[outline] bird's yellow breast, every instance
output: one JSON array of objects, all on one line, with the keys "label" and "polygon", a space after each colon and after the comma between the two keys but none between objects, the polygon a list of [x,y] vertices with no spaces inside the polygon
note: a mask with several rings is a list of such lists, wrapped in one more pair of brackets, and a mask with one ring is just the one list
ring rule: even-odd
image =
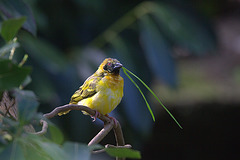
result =
[{"label": "bird's yellow breast", "polygon": [[92,109],[96,110],[102,114],[105,115],[109,113],[114,109],[116,108],[116,107],[120,102],[123,96],[123,79],[122,77],[118,75],[119,76],[106,76],[100,80],[96,88],[97,93],[91,97],[84,99],[78,102],[79,105],[83,105],[87,106]]}]

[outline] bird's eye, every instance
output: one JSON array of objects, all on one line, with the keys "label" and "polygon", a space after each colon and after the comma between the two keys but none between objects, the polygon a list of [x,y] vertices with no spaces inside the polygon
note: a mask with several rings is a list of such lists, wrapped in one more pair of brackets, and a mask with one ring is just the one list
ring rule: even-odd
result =
[{"label": "bird's eye", "polygon": [[107,71],[111,66],[111,62],[109,62],[102,68]]},{"label": "bird's eye", "polygon": [[110,62],[106,63],[106,65],[102,68],[105,70],[109,72],[112,72],[113,67],[113,63],[111,62]]}]

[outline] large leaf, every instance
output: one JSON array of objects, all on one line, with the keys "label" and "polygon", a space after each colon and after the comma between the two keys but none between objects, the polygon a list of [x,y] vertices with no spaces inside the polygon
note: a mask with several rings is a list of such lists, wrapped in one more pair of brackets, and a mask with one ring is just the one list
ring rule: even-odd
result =
[{"label": "large leaf", "polygon": [[52,141],[58,144],[62,144],[64,139],[62,132],[54,125],[53,124],[49,124],[48,127]]},{"label": "large leaf", "polygon": [[26,18],[27,17],[22,17],[18,18],[14,18],[3,21],[1,28],[1,34],[5,41],[9,41],[13,39],[24,22],[25,22]]},{"label": "large leaf", "polygon": [[139,151],[127,148],[107,148],[105,149],[108,154],[114,157],[123,158],[130,158],[137,159],[141,159],[141,155]]},{"label": "large leaf", "polygon": [[65,144],[64,142],[63,148],[66,153],[67,153],[68,159],[75,160],[89,160],[90,158],[90,150],[87,146],[87,145],[76,143],[70,142],[66,142]]},{"label": "large leaf", "polygon": [[0,3],[0,11],[6,20],[7,19],[12,18],[16,18],[24,16],[28,17],[27,18],[26,22],[23,24],[23,28],[25,29],[34,35],[36,35],[36,24],[31,10],[27,4],[21,0],[1,0]]},{"label": "large leaf", "polygon": [[21,145],[24,155],[25,159],[28,160],[42,160],[51,159],[49,155],[43,151],[41,147],[39,147],[37,143],[34,143],[25,139],[23,140],[25,141],[21,141]]},{"label": "large leaf", "polygon": [[9,60],[0,59],[0,91],[3,90],[11,89],[15,87],[19,87],[19,86],[25,79],[31,71],[31,68],[27,67],[20,67],[17,65],[13,63]]},{"label": "large leaf", "polygon": [[0,154],[0,159],[3,160],[25,160],[24,155],[22,149],[22,148],[19,143],[15,142],[14,142],[12,143],[11,143],[7,146],[5,148]]},{"label": "large leaf", "polygon": [[16,102],[18,109],[18,113],[19,121],[21,124],[25,124],[30,122],[33,118],[35,118],[37,112],[37,108],[39,104],[39,103],[36,98],[35,94],[31,91],[25,91],[16,89],[15,91],[14,89],[14,95],[16,98]]},{"label": "large leaf", "polygon": [[51,142],[45,142],[39,141],[38,144],[40,146],[41,150],[42,150],[48,155],[50,155],[48,156],[52,158],[50,159],[57,160],[64,160],[68,159],[66,154],[59,145],[56,144]]},{"label": "large leaf", "polygon": [[62,71],[62,69],[66,66],[66,62],[65,57],[64,57],[62,52],[49,43],[46,43],[48,42],[36,38],[25,32],[21,32],[19,37],[19,41],[21,44],[21,45],[35,61],[36,62],[41,66],[51,73],[57,74],[55,73]]},{"label": "large leaf", "polygon": [[65,159],[77,160],[81,159],[82,160],[89,160],[90,158],[90,150],[87,145],[83,144],[76,143],[70,142],[66,142],[61,148],[61,146],[51,142],[41,137],[32,135],[27,135],[27,136],[20,138],[19,139],[20,143],[22,146],[24,154],[26,160],[33,160],[31,159],[38,160],[44,159],[55,160],[67,160]]},{"label": "large leaf", "polygon": [[207,27],[207,25],[205,24],[200,20],[188,13],[163,3],[149,3],[148,7],[151,11],[153,15],[156,19],[163,33],[168,36],[169,39],[173,41],[173,43],[174,43],[182,47],[186,48],[194,53],[198,54],[200,55],[205,53],[214,49],[216,44],[214,35],[212,33]]},{"label": "large leaf", "polygon": [[147,62],[152,72],[163,80],[171,85],[176,85],[176,73],[174,60],[171,55],[172,54],[170,49],[168,45],[164,39],[156,26],[151,20],[148,16],[145,16],[141,19],[140,24],[140,39],[143,50],[145,51],[146,57]]},{"label": "large leaf", "polygon": [[[19,123],[17,121],[7,117],[3,117],[2,120],[2,125],[3,123],[2,128],[4,130],[8,130],[14,133],[16,133],[14,132],[18,129]],[[16,112],[15,108],[13,108],[14,112]]]},{"label": "large leaf", "polygon": [[39,137],[39,136],[27,134],[25,136],[18,138],[18,140],[22,147],[26,160],[33,160],[31,159],[38,160],[55,160],[55,159],[59,160],[63,160],[67,159],[66,153],[64,151],[60,146],[56,144],[49,141],[43,137]]}]

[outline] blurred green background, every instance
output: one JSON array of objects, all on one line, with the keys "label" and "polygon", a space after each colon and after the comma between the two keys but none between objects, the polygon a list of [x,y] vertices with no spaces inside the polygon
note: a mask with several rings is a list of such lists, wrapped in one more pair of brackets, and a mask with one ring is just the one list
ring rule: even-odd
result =
[{"label": "blurred green background", "polygon": [[[124,66],[137,75],[152,88],[157,95],[185,129],[180,129],[163,109],[146,90],[142,87],[154,111],[156,118],[155,124],[152,120],[145,103],[137,89],[125,75],[121,73],[125,81],[124,96],[120,105],[110,114],[118,119],[121,123],[126,143],[132,144],[133,148],[141,150],[143,159],[218,159],[235,158],[239,155],[237,147],[240,141],[239,137],[240,91],[240,1],[216,0],[209,1],[205,0],[168,0],[142,1],[138,0],[124,1],[117,0],[113,1],[107,0],[51,0],[47,1],[37,0],[0,0],[1,20],[25,15],[27,20],[18,35],[19,48],[17,48],[15,60],[19,61],[26,52],[29,56],[27,64],[33,68],[31,76],[32,81],[26,88],[35,92],[40,102],[39,112],[46,113],[61,105],[67,104],[73,94],[85,80],[89,76],[95,71],[104,58],[109,57],[117,58]],[[101,122],[92,123],[90,116],[84,116],[80,111],[73,111],[64,116],[51,119],[63,132],[66,140],[88,143],[102,127]],[[101,144],[114,144],[113,132]],[[1,37],[0,42],[1,46],[5,43]]]}]

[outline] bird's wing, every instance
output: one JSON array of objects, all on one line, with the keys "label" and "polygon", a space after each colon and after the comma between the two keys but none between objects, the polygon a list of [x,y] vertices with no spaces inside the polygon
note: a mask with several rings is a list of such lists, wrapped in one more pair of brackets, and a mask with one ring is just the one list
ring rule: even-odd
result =
[{"label": "bird's wing", "polygon": [[[97,92],[97,85],[99,82],[104,76],[104,74],[100,74],[100,75],[93,74],[93,75],[89,77],[79,89],[72,95],[71,100],[69,104],[76,104],[83,99],[90,97],[96,94]],[[66,110],[66,111],[59,112],[58,114],[59,116],[64,115],[70,112],[70,110]]]},{"label": "bird's wing", "polygon": [[101,79],[103,77],[99,77],[92,75],[94,76],[89,77],[79,89],[72,95],[71,99],[70,104],[76,104],[83,99],[90,97],[97,93],[96,88],[96,87],[98,83]]}]

